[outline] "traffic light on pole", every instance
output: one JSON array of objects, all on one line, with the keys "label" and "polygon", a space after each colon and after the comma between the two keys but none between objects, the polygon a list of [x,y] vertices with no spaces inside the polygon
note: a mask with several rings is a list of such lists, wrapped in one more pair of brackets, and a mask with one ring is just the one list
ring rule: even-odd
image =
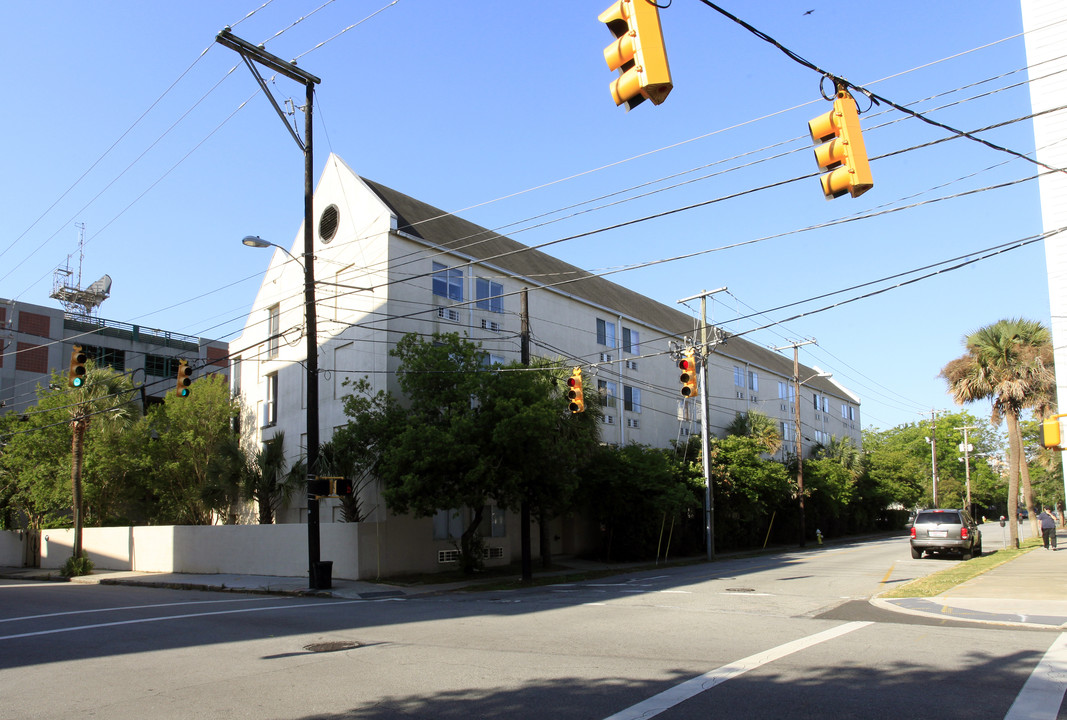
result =
[{"label": "traffic light on pole", "polygon": [[1044,420],[1041,426],[1041,445],[1046,448],[1051,449],[1062,449],[1063,436],[1061,432],[1061,426],[1060,419],[1067,416],[1067,415],[1059,414]]},{"label": "traffic light on pole", "polygon": [[567,395],[569,402],[569,408],[572,413],[579,413],[584,411],[585,407],[582,382],[582,371],[580,367],[575,367],[572,372],[572,376],[567,380],[568,388]]},{"label": "traffic light on pole", "polygon": [[814,149],[818,167],[830,171],[820,177],[824,195],[829,201],[848,192],[854,199],[873,187],[873,181],[861,131],[856,102],[842,86],[836,92],[832,110],[809,121],[809,128],[813,141],[820,144]]},{"label": "traffic light on pole", "polygon": [[629,111],[648,98],[657,106],[663,102],[673,87],[661,29],[657,3],[653,0],[618,0],[598,16],[599,21],[605,24],[617,40],[603,51],[609,69],[618,71],[620,75],[611,85],[611,93],[617,105],[626,104]]},{"label": "traffic light on pole", "polygon": [[332,488],[331,496],[332,495],[340,497],[352,496],[353,486],[351,478],[342,477],[338,477],[331,480]]},{"label": "traffic light on pole", "polygon": [[190,396],[190,391],[189,387],[191,384],[193,371],[186,360],[183,359],[179,361],[176,389],[178,397],[184,398]]},{"label": "traffic light on pole", "polygon": [[79,388],[83,386],[85,381],[87,356],[81,345],[74,345],[71,356],[69,372],[69,377],[68,386],[74,388]]},{"label": "traffic light on pole", "polygon": [[695,351],[692,347],[684,351],[682,359],[677,363],[680,370],[681,393],[683,397],[688,398],[695,397],[698,392]]}]

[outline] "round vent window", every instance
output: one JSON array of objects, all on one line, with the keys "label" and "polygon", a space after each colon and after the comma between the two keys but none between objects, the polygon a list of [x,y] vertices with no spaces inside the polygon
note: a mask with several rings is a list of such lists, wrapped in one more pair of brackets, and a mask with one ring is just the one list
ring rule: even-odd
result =
[{"label": "round vent window", "polygon": [[334,237],[337,231],[339,223],[339,211],[336,205],[331,204],[321,213],[319,224],[319,237],[325,243],[329,243]]}]

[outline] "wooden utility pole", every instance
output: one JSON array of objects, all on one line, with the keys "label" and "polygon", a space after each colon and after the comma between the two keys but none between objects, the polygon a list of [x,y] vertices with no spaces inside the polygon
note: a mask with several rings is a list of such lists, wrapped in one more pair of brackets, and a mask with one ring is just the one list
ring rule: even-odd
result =
[{"label": "wooden utility pole", "polygon": [[799,374],[799,347],[808,344],[816,344],[815,338],[801,342],[794,342],[785,346],[773,348],[777,351],[792,346],[794,357],[793,372],[794,394],[794,444],[796,460],[796,477],[798,501],[800,540],[799,538],[799,547],[806,547],[806,515],[804,499],[802,442],[800,404],[800,388],[802,384]]},{"label": "wooden utility pole", "polygon": [[[524,495],[520,504],[520,528],[522,581],[532,581],[531,517],[530,505],[528,497]],[[521,317],[520,338],[520,362],[524,367],[528,367],[530,363],[530,331],[528,297],[528,288],[523,288],[520,297],[520,313]]]}]

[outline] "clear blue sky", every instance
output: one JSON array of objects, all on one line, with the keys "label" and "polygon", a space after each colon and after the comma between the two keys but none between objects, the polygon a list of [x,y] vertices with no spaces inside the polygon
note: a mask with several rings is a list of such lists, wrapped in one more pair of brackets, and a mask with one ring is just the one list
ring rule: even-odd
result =
[{"label": "clear blue sky", "polygon": [[[814,172],[807,121],[829,108],[819,93],[819,76],[696,0],[674,0],[661,14],[675,88],[663,106],[643,105],[629,113],[613,106],[602,51],[612,38],[597,18],[608,0],[547,0],[535,3],[344,0],[297,0],[154,3],[81,1],[7,4],[0,30],[0,51],[9,86],[0,205],[0,296],[49,305],[54,267],[77,262],[78,223],[86,224],[83,286],[108,272],[115,282],[100,317],[229,340],[240,330],[270,256],[239,244],[250,233],[290,247],[302,217],[303,157],[236,54],[213,41],[223,25],[323,79],[316,96],[316,179],[329,152],[337,153],[358,173],[531,245],[715,199],[722,201],[553,246],[549,252],[594,272],[704,251],[701,256],[615,273],[611,279],[672,306],[680,298],[727,285],[712,305],[713,321],[766,347],[816,337],[800,354],[861,396],[863,426],[891,427],[952,406],[938,371],[961,352],[964,334],[1002,318],[1020,316],[1048,322],[1049,310],[1043,246],[1040,242],[825,311],[789,319],[917,276],[913,274],[814,300],[809,299],[982,251],[1041,232],[1034,165],[961,138],[917,149],[948,134],[880,106],[861,115],[876,187],[861,197],[825,201],[813,177],[726,200],[731,195]],[[965,131],[1023,118],[1030,110],[1025,63],[1019,4],[1012,2],[863,3],[817,0],[747,3],[725,0],[722,5],[819,67]],[[1023,120],[982,135],[1025,154],[1034,151],[1031,123]],[[303,86],[279,77],[275,97],[303,100]],[[879,215],[887,210],[1016,181],[1009,186]],[[805,232],[801,229],[871,212],[877,216]]]}]

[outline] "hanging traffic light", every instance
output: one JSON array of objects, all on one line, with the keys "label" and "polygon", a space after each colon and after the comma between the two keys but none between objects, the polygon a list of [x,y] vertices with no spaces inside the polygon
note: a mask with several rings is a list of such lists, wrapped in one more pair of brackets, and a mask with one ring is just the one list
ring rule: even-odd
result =
[{"label": "hanging traffic light", "polygon": [[838,197],[848,192],[854,199],[873,187],[873,181],[861,130],[856,102],[844,87],[839,87],[836,93],[832,110],[809,121],[809,128],[813,142],[820,143],[814,150],[818,166],[828,172],[819,178],[827,201]]},{"label": "hanging traffic light", "polygon": [[617,40],[603,51],[609,69],[618,71],[620,75],[611,85],[611,92],[617,106],[626,103],[628,111],[649,98],[656,106],[663,102],[673,87],[661,29],[656,0],[618,0],[598,16],[599,21],[606,24],[609,30]]},{"label": "hanging traffic light", "polygon": [[193,371],[186,360],[179,360],[176,389],[178,397],[184,398],[190,396],[190,391],[189,387],[192,381],[192,375]]},{"label": "hanging traffic light", "polygon": [[567,380],[568,388],[567,395],[569,402],[569,408],[572,413],[580,413],[584,411],[585,407],[582,382],[582,371],[580,367],[575,367],[572,372],[572,376]]},{"label": "hanging traffic light", "polygon": [[695,352],[694,348],[688,348],[684,353],[682,358],[678,363],[678,368],[680,369],[681,395],[686,398],[695,397],[698,392]]},{"label": "hanging traffic light", "polygon": [[87,356],[82,346],[74,344],[70,361],[68,386],[74,388],[79,388],[83,386],[85,382]]}]

